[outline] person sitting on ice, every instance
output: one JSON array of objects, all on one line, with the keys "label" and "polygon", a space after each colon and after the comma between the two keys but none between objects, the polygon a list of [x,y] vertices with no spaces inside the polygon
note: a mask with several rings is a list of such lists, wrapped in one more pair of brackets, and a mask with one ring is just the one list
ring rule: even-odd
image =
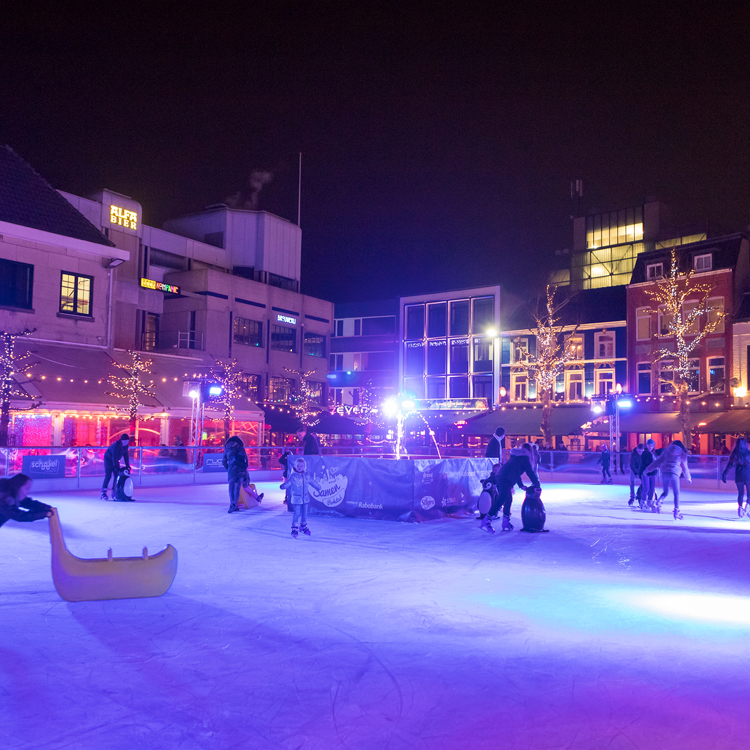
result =
[{"label": "person sitting on ice", "polygon": [[124,460],[124,467],[130,474],[131,470],[129,460],[128,449],[131,439],[130,435],[122,434],[115,440],[111,444],[104,453],[104,458],[105,478],[102,486],[101,499],[105,500],[109,500],[107,492],[109,482],[113,477],[113,497],[117,484],[117,479],[121,470],[120,461]]},{"label": "person sitting on ice", "polygon": [[671,487],[674,497],[674,509],[673,513],[675,520],[682,520],[682,515],[679,508],[679,499],[680,487],[679,483],[680,473],[684,475],[690,485],[692,481],[687,460],[688,452],[681,440],[674,440],[648,468],[647,474],[651,476],[655,474],[657,470],[661,468],[663,487],[663,491],[655,502],[653,508],[654,512],[659,513],[662,501],[666,498]]},{"label": "person sitting on ice", "polygon": [[0,480],[0,527],[9,520],[20,522],[30,522],[54,515],[53,514],[53,507],[35,500],[29,497],[32,485],[32,479],[25,474],[18,474],[12,477]]},{"label": "person sitting on ice", "polygon": [[496,518],[501,506],[503,510],[502,531],[511,531],[514,527],[510,522],[513,486],[517,484],[522,489],[526,489],[521,480],[523,474],[527,475],[535,488],[541,489],[539,480],[532,466],[533,454],[533,449],[530,443],[525,443],[520,447],[512,449],[508,460],[500,469],[496,476],[495,482],[498,492],[492,503],[488,514],[481,519],[480,529],[491,533],[495,532],[490,522]]},{"label": "person sitting on ice", "polygon": [[306,472],[306,464],[304,458],[297,458],[293,465],[293,469],[288,479],[280,485],[280,489],[288,489],[293,510],[292,529],[291,534],[293,538],[297,538],[299,531],[308,536],[312,535],[307,524],[307,513],[309,502],[309,488],[311,486],[320,492],[320,487],[316,481],[308,476]]}]

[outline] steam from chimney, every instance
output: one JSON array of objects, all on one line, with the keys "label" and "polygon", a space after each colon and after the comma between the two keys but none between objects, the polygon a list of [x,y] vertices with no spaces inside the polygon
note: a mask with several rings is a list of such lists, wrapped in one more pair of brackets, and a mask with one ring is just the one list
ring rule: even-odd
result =
[{"label": "steam from chimney", "polygon": [[224,203],[231,208],[249,210],[257,210],[259,206],[259,202],[260,194],[264,186],[271,182],[274,176],[273,172],[262,170],[253,170],[250,175],[249,180],[249,191],[240,191],[224,199]]}]

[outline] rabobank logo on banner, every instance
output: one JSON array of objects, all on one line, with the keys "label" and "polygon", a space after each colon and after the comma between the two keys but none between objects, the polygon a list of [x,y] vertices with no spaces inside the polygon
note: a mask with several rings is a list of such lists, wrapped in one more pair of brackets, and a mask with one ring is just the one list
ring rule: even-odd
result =
[{"label": "rabobank logo on banner", "polygon": [[329,470],[325,470],[323,474],[314,476],[316,481],[320,487],[319,491],[310,485],[310,492],[313,498],[318,501],[331,508],[338,506],[343,502],[348,484],[348,478],[339,472],[335,466]]}]

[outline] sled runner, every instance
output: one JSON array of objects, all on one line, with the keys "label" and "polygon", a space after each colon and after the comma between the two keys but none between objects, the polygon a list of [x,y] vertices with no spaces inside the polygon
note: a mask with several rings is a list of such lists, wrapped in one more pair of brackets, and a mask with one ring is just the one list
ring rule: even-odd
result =
[{"label": "sled runner", "polygon": [[52,550],[52,574],[55,587],[60,596],[67,601],[87,601],[117,599],[155,597],[163,595],[170,587],[175,577],[177,566],[177,551],[171,544],[155,555],[149,556],[145,546],[141,557],[113,557],[111,547],[106,558],[84,559],[72,555],[66,547],[56,508],[49,519]]}]

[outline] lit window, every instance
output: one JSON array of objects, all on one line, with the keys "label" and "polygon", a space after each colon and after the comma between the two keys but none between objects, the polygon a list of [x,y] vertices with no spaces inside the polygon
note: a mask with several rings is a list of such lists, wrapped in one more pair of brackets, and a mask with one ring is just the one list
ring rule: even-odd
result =
[{"label": "lit window", "polygon": [[725,361],[724,357],[708,358],[709,388],[710,392],[720,393],[725,391]]},{"label": "lit window", "polygon": [[650,340],[651,336],[651,315],[648,308],[638,308],[636,311],[636,339],[640,341]]},{"label": "lit window", "polygon": [[659,334],[664,337],[674,335],[671,327],[674,317],[671,313],[667,312],[665,307],[659,307]]},{"label": "lit window", "polygon": [[724,320],[724,297],[718,297],[708,299],[708,316],[709,324],[713,324],[716,323],[715,333],[723,333],[725,329]]},{"label": "lit window", "polygon": [[516,338],[511,340],[511,363],[526,362],[529,357],[529,342],[528,338]]},{"label": "lit window", "polygon": [[296,329],[277,325],[271,326],[271,349],[293,353],[296,353]]},{"label": "lit window", "polygon": [[566,388],[568,400],[571,401],[583,400],[583,392],[584,376],[583,372],[578,371],[578,372],[566,372],[567,388]]},{"label": "lit window", "polygon": [[[696,301],[688,301],[683,304],[683,322],[687,324],[689,315],[697,308],[699,303]],[[693,335],[697,334],[699,332],[700,324],[700,315],[697,315],[693,320],[688,329],[687,333]]]},{"label": "lit window", "polygon": [[60,312],[78,315],[87,316],[91,316],[91,295],[93,283],[93,277],[62,272],[61,285],[60,308]]},{"label": "lit window", "polygon": [[306,385],[307,389],[307,392],[310,403],[318,405],[323,405],[323,398],[324,388],[322,382],[311,381],[307,381]]},{"label": "lit window", "polygon": [[694,268],[696,272],[704,271],[708,271],[712,270],[712,256],[709,252],[709,254],[698,255],[694,257]]},{"label": "lit window", "polygon": [[646,270],[646,276],[647,280],[654,280],[659,279],[663,277],[663,263],[656,263],[647,265]]},{"label": "lit window", "polygon": [[304,339],[303,353],[309,356],[325,357],[325,335],[311,332],[305,332]]},{"label": "lit window", "polygon": [[263,325],[262,322],[236,317],[235,316],[233,324],[233,339],[234,343],[250,346],[254,346],[259,347],[263,346],[262,329]]},{"label": "lit window", "polygon": [[584,359],[584,343],[582,335],[577,335],[575,336],[571,335],[566,338],[566,349],[572,356],[572,358],[577,360]]},{"label": "lit window", "polygon": [[595,348],[596,352],[595,357],[601,359],[612,359],[615,355],[615,338],[613,333],[597,333],[595,337],[596,341]]},{"label": "lit window", "polygon": [[607,395],[613,391],[614,387],[614,371],[610,370],[598,370],[595,372],[596,378],[596,382],[595,386],[596,390],[599,395]]},{"label": "lit window", "polygon": [[239,384],[242,394],[257,402],[259,399],[261,378],[257,375],[242,373]]}]

